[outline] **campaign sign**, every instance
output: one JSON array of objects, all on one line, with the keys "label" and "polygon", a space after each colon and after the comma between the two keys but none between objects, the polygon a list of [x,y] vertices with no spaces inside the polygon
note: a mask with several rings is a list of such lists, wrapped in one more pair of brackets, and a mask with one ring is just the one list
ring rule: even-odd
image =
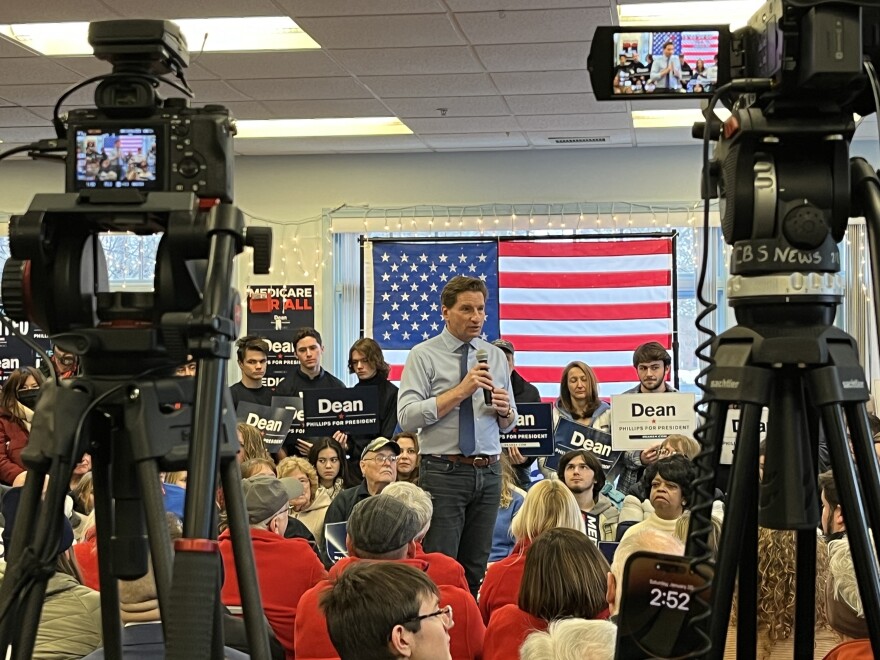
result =
[{"label": "campaign sign", "polygon": [[515,428],[508,433],[501,436],[501,446],[505,448],[513,447],[518,448],[521,454],[526,457],[552,456],[553,452],[552,403],[524,403],[517,405],[517,423]]},{"label": "campaign sign", "polygon": [[694,409],[694,393],[656,393],[620,394],[611,397],[611,432],[613,449],[619,451],[643,450],[660,443],[670,434],[680,434],[691,437],[696,426],[696,415]]},{"label": "campaign sign", "polygon": [[286,436],[295,412],[284,408],[278,408],[241,401],[236,408],[237,422],[253,426],[259,430],[267,449],[271,453],[277,452]]},{"label": "campaign sign", "polygon": [[[740,409],[729,409],[727,413],[720,464],[729,465],[733,463],[733,454],[737,439],[738,431],[740,427]],[[768,415],[768,410],[766,407],[762,409],[761,419],[759,427],[759,441],[766,440]]]},{"label": "campaign sign", "polygon": [[314,327],[314,287],[310,285],[269,285],[265,286],[249,285],[246,290],[247,298],[247,333],[265,338],[270,347],[263,384],[273,388],[277,387],[284,378],[299,366],[291,339],[295,331],[301,327]]},{"label": "campaign sign", "polygon": [[322,390],[308,390],[304,392],[305,429],[308,436],[330,436],[336,429],[348,434],[365,435],[379,432],[378,416],[378,391],[376,387],[367,387],[326,389]]},{"label": "campaign sign", "polygon": [[[24,367],[39,365],[39,357],[34,350],[16,336],[11,334],[8,328],[0,325],[0,380],[5,381],[14,370]],[[28,321],[15,321],[10,319],[11,324],[21,333],[35,342],[49,352],[51,342],[43,331],[36,325]]]},{"label": "campaign sign", "polygon": [[305,435],[304,418],[303,402],[300,397],[272,396],[272,408],[284,408],[293,412],[293,416],[288,433],[300,436]]},{"label": "campaign sign", "polygon": [[325,525],[325,534],[326,550],[328,558],[334,563],[343,558],[348,556],[346,544],[347,526],[347,522],[340,522],[336,523],[329,523]]},{"label": "campaign sign", "polygon": [[610,434],[595,428],[586,426],[560,416],[555,431],[554,454],[546,460],[545,467],[555,470],[558,466],[560,457],[571,451],[582,450],[593,453],[599,461],[606,473],[615,465],[621,453],[612,451],[611,438]]}]

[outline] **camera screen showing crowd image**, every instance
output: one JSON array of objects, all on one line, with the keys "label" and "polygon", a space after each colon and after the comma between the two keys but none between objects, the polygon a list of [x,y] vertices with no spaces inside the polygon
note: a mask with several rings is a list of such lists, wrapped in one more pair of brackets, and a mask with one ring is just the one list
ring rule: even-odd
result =
[{"label": "camera screen showing crowd image", "polygon": [[616,34],[614,40],[615,74],[613,80],[613,94],[661,94],[666,95],[689,94],[709,94],[713,92],[718,80],[719,31],[664,31],[660,32],[633,32]]},{"label": "camera screen showing crowd image", "polygon": [[153,188],[157,181],[157,136],[154,128],[119,128],[111,132],[100,129],[76,130],[76,173],[75,178],[78,188]]}]

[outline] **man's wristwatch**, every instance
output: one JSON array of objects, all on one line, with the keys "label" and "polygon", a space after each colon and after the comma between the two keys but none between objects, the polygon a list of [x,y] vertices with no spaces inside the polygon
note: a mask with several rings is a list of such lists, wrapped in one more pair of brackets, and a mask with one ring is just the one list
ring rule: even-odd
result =
[{"label": "man's wristwatch", "polygon": [[501,418],[505,419],[509,419],[512,413],[512,408],[510,405],[507,412],[505,415],[500,415]]}]

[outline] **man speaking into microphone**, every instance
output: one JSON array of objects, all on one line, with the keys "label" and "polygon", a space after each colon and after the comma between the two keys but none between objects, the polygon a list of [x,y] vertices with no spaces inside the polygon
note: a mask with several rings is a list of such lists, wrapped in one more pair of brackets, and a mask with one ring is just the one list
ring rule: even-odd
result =
[{"label": "man speaking into microphone", "polygon": [[517,417],[515,406],[509,394],[511,387],[507,362],[502,350],[480,338],[486,315],[487,286],[481,279],[457,276],[447,283],[441,294],[441,312],[446,325],[440,334],[417,345],[410,352],[403,370],[398,398],[398,420],[404,432],[420,430],[420,486],[431,494],[434,506],[431,525],[423,544],[426,552],[440,552],[457,559],[464,568],[471,592],[476,595],[486,569],[501,493],[500,434],[514,429]]}]

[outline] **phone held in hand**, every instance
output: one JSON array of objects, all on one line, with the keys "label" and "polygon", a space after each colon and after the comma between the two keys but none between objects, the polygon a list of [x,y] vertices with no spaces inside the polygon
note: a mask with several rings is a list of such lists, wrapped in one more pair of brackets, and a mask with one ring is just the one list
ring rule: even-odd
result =
[{"label": "phone held in hand", "polygon": [[689,623],[707,610],[704,604],[710,597],[708,590],[701,590],[707,581],[690,568],[691,558],[648,552],[635,552],[624,567],[621,605],[618,619],[617,658],[681,658],[699,649],[705,643]]}]

